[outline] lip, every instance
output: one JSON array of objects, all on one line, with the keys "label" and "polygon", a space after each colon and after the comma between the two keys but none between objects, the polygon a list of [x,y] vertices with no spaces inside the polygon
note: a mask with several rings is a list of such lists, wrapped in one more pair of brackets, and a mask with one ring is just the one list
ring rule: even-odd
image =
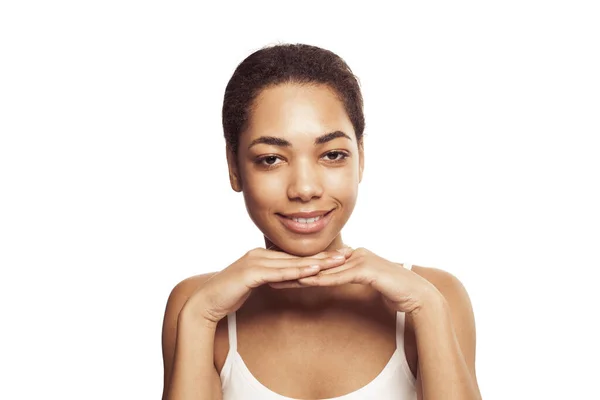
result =
[{"label": "lip", "polygon": [[300,212],[288,214],[280,214],[285,217],[292,218],[311,218],[324,215],[328,213],[333,210],[331,209],[329,210],[317,210],[309,212]]},{"label": "lip", "polygon": [[[310,223],[304,223],[296,222],[292,219],[280,214],[276,214],[282,224],[289,230],[295,233],[304,234],[310,234],[319,232],[325,228],[331,220],[334,209],[329,211],[322,217],[317,221]],[[323,211],[316,211],[318,212],[304,213],[306,214],[323,215]],[[296,216],[297,215],[302,215],[302,213],[298,214],[290,214],[297,218],[310,218],[312,217]]]}]

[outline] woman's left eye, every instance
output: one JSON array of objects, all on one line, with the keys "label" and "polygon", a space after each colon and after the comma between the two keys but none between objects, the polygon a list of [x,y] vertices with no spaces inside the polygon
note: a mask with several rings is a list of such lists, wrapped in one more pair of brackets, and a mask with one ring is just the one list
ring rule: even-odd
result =
[{"label": "woman's left eye", "polygon": [[324,156],[329,160],[327,161],[332,161],[336,162],[345,160],[348,156],[346,153],[339,151],[331,151],[333,152],[329,152]]}]

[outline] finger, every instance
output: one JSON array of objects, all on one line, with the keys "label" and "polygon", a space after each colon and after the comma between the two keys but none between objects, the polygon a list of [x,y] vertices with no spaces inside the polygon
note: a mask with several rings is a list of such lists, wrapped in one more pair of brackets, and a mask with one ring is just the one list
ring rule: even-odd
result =
[{"label": "finger", "polygon": [[318,286],[336,286],[350,283],[369,284],[373,281],[366,269],[360,266],[355,266],[355,267],[344,270],[338,273],[326,274],[319,274],[303,278],[299,278],[298,282],[303,285]]},{"label": "finger", "polygon": [[335,257],[321,258],[303,258],[303,257],[283,259],[275,259],[267,258],[261,259],[256,263],[262,267],[275,268],[288,268],[309,266],[314,265],[318,265],[325,269],[328,269],[342,264],[346,262],[345,256],[341,254],[337,254]]},{"label": "finger", "polygon": [[353,259],[355,260],[348,260],[343,264],[339,265],[329,268],[322,268],[320,272],[319,271],[319,275],[323,275],[332,274],[338,273],[354,267],[359,264],[359,260]]},{"label": "finger", "polygon": [[266,283],[289,281],[295,280],[313,275],[320,271],[320,268],[317,264],[312,266],[305,266],[281,268],[257,267],[247,269],[244,273],[245,277],[246,285],[251,288],[255,288]]},{"label": "finger", "polygon": [[299,283],[297,279],[293,281],[277,282],[273,283],[269,283],[269,287],[270,286],[276,289],[300,288],[305,287],[307,287],[306,286]]},{"label": "finger", "polygon": [[345,245],[345,246],[332,252],[333,254],[340,253],[344,255],[347,260],[352,254],[354,250],[350,247]]},{"label": "finger", "polygon": [[[352,267],[357,263],[355,262],[349,265],[348,265],[347,261],[341,265],[337,265],[337,263],[333,263],[322,265],[320,271],[312,275],[313,276],[317,274],[328,274],[330,270],[333,273],[342,271]],[[269,287],[270,286],[276,289],[301,288],[307,286],[306,284],[302,284],[297,280],[288,281],[269,283]],[[337,250],[333,251],[318,253],[321,255],[325,255],[329,254],[333,256],[337,256],[340,254],[344,255],[346,260],[352,255],[353,249],[346,245],[341,248]]]},{"label": "finger", "polygon": [[[328,267],[329,266],[322,266],[320,271],[311,276],[323,275],[340,272],[353,267],[357,262],[351,264],[353,265],[348,265],[348,262],[338,266],[333,265]],[[277,289],[292,288],[306,287],[306,284],[301,284],[297,279],[292,281],[288,281],[273,283],[269,283],[269,285]]]},{"label": "finger", "polygon": [[[347,261],[341,265],[337,266],[336,265],[326,266],[322,266],[320,271],[318,273],[319,276],[333,273],[337,273],[353,267],[359,262],[355,260]],[[297,279],[293,281],[288,281],[273,283],[269,283],[270,286],[277,289],[294,288],[298,288],[305,287],[308,285],[300,283]]]}]

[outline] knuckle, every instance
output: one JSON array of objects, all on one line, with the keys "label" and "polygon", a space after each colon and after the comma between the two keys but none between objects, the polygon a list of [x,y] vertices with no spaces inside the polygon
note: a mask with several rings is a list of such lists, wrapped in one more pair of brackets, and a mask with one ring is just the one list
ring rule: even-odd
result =
[{"label": "knuckle", "polygon": [[252,256],[256,256],[259,252],[260,250],[261,249],[257,247],[250,250],[246,253],[246,255],[252,257]]},{"label": "knuckle", "polygon": [[244,255],[244,258],[249,261],[253,261],[257,260],[260,256],[260,253],[261,249],[259,248],[255,248],[250,250]]},{"label": "knuckle", "polygon": [[374,277],[372,268],[368,268],[366,265],[360,264],[362,265],[357,266],[357,273],[363,278],[369,280],[373,278]]},{"label": "knuckle", "polygon": [[288,276],[286,275],[290,274],[289,269],[288,270],[284,269],[279,269],[277,272],[277,278],[279,281],[283,281],[287,280]]},{"label": "knuckle", "polygon": [[251,283],[255,281],[257,276],[260,275],[258,272],[256,267],[249,267],[251,268],[246,268],[244,269],[240,272],[242,281],[246,283]]}]

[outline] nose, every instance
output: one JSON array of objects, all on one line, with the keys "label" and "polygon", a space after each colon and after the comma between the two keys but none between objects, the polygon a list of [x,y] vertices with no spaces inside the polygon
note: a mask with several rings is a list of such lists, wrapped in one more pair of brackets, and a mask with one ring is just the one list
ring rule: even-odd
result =
[{"label": "nose", "polygon": [[317,166],[311,164],[309,160],[297,160],[294,167],[290,169],[292,170],[287,192],[289,200],[299,199],[304,202],[308,202],[314,198],[320,198],[323,194],[323,188],[321,176]]}]

